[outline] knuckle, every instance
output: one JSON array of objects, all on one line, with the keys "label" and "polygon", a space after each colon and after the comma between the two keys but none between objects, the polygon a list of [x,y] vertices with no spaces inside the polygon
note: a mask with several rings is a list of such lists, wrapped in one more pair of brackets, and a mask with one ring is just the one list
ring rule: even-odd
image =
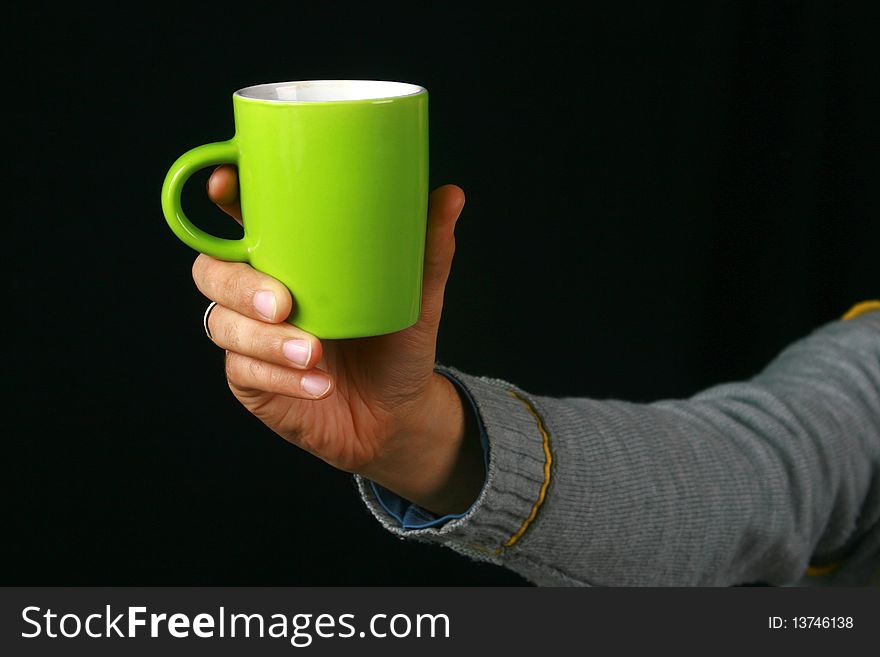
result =
[{"label": "knuckle", "polygon": [[[221,336],[224,344],[229,349],[238,350],[240,343],[240,333],[238,323],[230,318],[222,322],[222,326],[218,327]],[[223,318],[228,316],[228,313],[224,313],[215,321],[220,322]]]},{"label": "knuckle", "polygon": [[203,274],[209,279],[214,279],[220,275],[219,269],[222,265],[221,261],[209,256],[203,255]]},{"label": "knuckle", "polygon": [[199,274],[201,270],[202,264],[199,262],[202,258],[202,254],[198,254],[200,255],[194,259],[191,270],[193,280],[197,282],[199,278]]},{"label": "knuckle", "polygon": [[227,351],[225,359],[225,375],[228,382],[232,383],[238,378],[240,369],[240,358],[232,352]]},{"label": "knuckle", "polygon": [[256,359],[249,359],[248,366],[248,373],[251,378],[256,381],[262,381],[266,376],[267,370],[266,366],[263,362]]},{"label": "knuckle", "polygon": [[291,375],[281,368],[271,368],[268,373],[269,384],[273,390],[283,390],[291,388]]},{"label": "knuckle", "polygon": [[224,285],[228,277],[227,273],[224,269],[224,263],[204,254],[202,254],[193,262],[193,277],[198,288],[207,296],[213,300],[224,302],[227,298],[223,295]]},{"label": "knuckle", "polygon": [[424,303],[421,309],[420,316],[421,321],[430,325],[438,323],[442,312],[435,303]]},{"label": "knuckle", "polygon": [[283,339],[275,335],[275,332],[270,330],[259,330],[251,333],[249,340],[249,344],[250,348],[254,354],[259,354],[269,360],[276,358],[282,351],[282,345]]},{"label": "knuckle", "polygon": [[240,288],[240,283],[237,276],[226,276],[221,278],[220,282],[223,298],[232,302],[237,302]]},{"label": "knuckle", "polygon": [[206,281],[206,271],[210,264],[209,257],[203,254],[199,254],[193,262],[192,269],[192,277],[194,281],[201,290],[201,285]]}]

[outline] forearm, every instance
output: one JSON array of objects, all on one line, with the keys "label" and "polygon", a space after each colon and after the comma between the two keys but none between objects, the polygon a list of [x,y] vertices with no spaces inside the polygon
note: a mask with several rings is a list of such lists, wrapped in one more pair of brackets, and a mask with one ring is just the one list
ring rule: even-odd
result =
[{"label": "forearm", "polygon": [[419,538],[441,541],[469,555],[503,564],[536,582],[547,584],[733,584],[759,581],[779,583],[795,581],[812,557],[834,557],[870,547],[878,538],[880,491],[870,485],[880,474],[880,313],[856,321],[831,324],[788,349],[752,381],[712,388],[688,400],[672,400],[649,404],[533,396],[503,382],[458,374],[477,399],[490,436],[492,459],[486,484],[469,516],[438,529],[408,532]]}]

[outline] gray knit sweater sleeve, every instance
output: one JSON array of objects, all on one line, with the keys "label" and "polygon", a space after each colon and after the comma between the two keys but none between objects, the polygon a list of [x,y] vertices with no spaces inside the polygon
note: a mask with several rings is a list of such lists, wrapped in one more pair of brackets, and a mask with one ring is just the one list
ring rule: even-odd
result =
[{"label": "gray knit sweater sleeve", "polygon": [[[753,583],[786,585],[814,582],[853,585],[880,581],[880,312],[868,312],[850,320],[830,322],[790,346],[751,380],[715,386],[686,399],[639,404],[622,401],[534,396],[502,380],[474,376],[438,364],[438,370],[457,379],[472,395],[489,439],[489,468],[484,488],[469,513],[438,528],[405,530],[379,505],[368,482],[358,478],[359,489],[368,508],[387,529],[401,537],[441,543],[472,558],[503,565],[539,585],[680,585],[723,586]],[[809,578],[809,565],[831,573]]]}]

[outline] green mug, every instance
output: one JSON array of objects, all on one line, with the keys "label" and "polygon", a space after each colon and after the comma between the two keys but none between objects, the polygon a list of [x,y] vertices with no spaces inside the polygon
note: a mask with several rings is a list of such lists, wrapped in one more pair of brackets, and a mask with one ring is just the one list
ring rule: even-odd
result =
[{"label": "green mug", "polygon": [[[162,189],[162,209],[167,222],[179,239],[195,250],[222,260],[244,262],[284,283],[295,297],[294,309],[287,321],[320,338],[357,338],[390,333],[414,325],[420,312],[428,197],[428,93],[423,87],[403,82],[368,80],[308,80],[256,85],[233,93],[235,132],[233,139],[199,146],[185,153],[170,167]],[[237,164],[244,233],[242,239],[225,239],[206,233],[191,222],[181,207],[181,191],[188,178],[199,169],[224,163]]]}]

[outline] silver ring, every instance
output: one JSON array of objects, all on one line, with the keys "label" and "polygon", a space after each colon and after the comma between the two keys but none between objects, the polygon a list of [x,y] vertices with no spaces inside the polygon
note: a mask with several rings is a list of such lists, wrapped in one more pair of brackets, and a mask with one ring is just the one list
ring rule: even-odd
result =
[{"label": "silver ring", "polygon": [[203,325],[206,336],[213,342],[213,338],[210,332],[208,324],[209,317],[211,313],[217,304],[217,301],[212,301],[207,307],[204,314],[203,321]]}]

